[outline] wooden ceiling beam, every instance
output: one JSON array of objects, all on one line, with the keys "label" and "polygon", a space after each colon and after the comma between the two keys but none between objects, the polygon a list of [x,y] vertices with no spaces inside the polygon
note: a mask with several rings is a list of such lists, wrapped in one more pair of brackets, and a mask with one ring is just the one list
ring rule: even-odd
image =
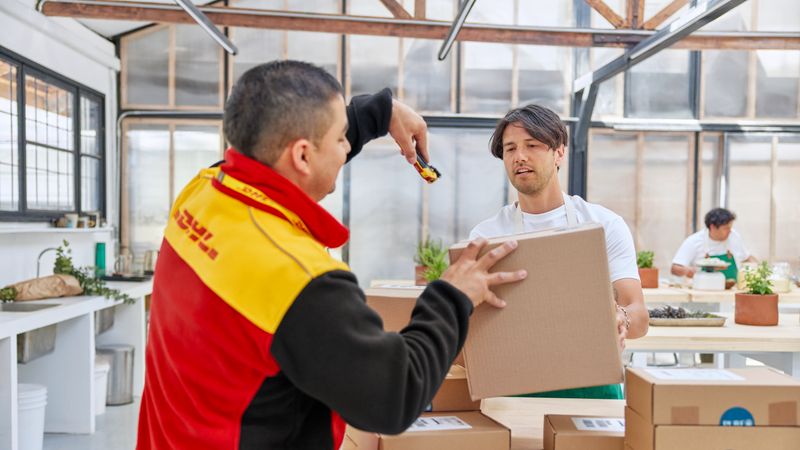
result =
[{"label": "wooden ceiling beam", "polygon": [[621,28],[625,27],[626,20],[619,15],[615,12],[602,0],[585,0],[585,2],[595,10],[611,24],[616,28]]},{"label": "wooden ceiling beam", "polygon": [[644,14],[645,0],[627,0],[626,6],[627,12],[627,18],[625,22],[625,28],[636,29],[640,29],[642,24],[644,21]]},{"label": "wooden ceiling beam", "polygon": [[395,18],[402,19],[410,19],[413,17],[395,0],[380,0],[381,3],[392,13]]},{"label": "wooden ceiling beam", "polygon": [[[403,20],[399,19],[274,11],[206,6],[200,8],[216,25],[255,28],[321,32],[338,34],[388,36],[440,40],[445,38],[451,26],[450,22],[428,20]],[[654,31],[636,30],[608,30],[485,25],[466,23],[456,39],[463,41],[579,47],[625,47],[635,44],[652,35]],[[196,23],[176,5],[114,1],[62,0],[45,2],[42,6],[42,12],[48,16],[153,22],[160,23]],[[755,50],[762,49],[800,50],[800,33],[712,32],[696,32],[676,44],[675,48],[702,50],[707,49]]]},{"label": "wooden ceiling beam", "polygon": [[642,28],[648,30],[654,30],[665,21],[688,3],[688,0],[674,0],[659,11],[643,24]]},{"label": "wooden ceiling beam", "polygon": [[415,0],[414,15],[415,19],[425,19],[426,17],[426,0]]}]

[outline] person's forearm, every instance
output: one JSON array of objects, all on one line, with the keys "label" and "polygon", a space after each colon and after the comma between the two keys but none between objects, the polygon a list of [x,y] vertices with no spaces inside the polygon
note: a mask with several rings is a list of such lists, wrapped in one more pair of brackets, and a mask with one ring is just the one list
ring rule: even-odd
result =
[{"label": "person's forearm", "polygon": [[672,264],[671,269],[671,274],[678,276],[685,276],[692,277],[694,273],[693,269],[689,267],[677,264]]},{"label": "person's forearm", "polygon": [[627,337],[629,339],[634,339],[646,335],[649,328],[649,314],[645,304],[632,304],[624,307],[627,312],[630,322],[630,326]]}]

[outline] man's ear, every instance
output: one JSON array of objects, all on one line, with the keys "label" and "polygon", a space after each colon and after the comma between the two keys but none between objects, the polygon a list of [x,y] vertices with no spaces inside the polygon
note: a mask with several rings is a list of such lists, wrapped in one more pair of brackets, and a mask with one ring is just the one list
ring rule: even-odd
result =
[{"label": "man's ear", "polygon": [[554,149],[555,155],[555,162],[557,167],[560,168],[565,158],[566,148],[565,144],[558,147],[558,148]]},{"label": "man's ear", "polygon": [[309,163],[309,157],[314,145],[307,139],[302,138],[288,144],[286,151],[290,165],[298,172],[304,175],[310,175],[311,171]]}]

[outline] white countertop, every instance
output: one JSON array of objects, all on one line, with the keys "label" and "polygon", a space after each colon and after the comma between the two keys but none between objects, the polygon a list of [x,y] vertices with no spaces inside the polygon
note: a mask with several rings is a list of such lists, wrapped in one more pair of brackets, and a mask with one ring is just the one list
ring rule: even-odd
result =
[{"label": "white countertop", "polygon": [[[111,300],[101,296],[77,296],[75,297],[65,297],[24,302],[32,304],[57,304],[58,306],[30,312],[0,312],[0,340],[10,336],[63,321],[102,309],[121,304],[121,300]],[[107,286],[125,293],[139,301],[146,295],[152,293],[152,279],[144,282],[106,282]]]}]

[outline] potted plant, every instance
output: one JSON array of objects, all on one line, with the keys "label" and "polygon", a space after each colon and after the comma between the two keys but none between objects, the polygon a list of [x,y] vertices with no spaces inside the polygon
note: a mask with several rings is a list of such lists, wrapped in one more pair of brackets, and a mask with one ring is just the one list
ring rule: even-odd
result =
[{"label": "potted plant", "polygon": [[447,258],[448,254],[447,250],[440,241],[428,238],[419,242],[414,260],[416,264],[415,271],[415,285],[424,285],[441,277],[441,275],[448,266]]},{"label": "potted plant", "polygon": [[756,269],[745,269],[744,277],[747,287],[746,291],[735,293],[735,320],[736,324],[767,326],[773,326],[778,324],[778,294],[773,293],[770,277],[772,271],[766,262],[762,262]]},{"label": "potted plant", "polygon": [[659,284],[658,273],[658,269],[653,267],[654,251],[639,251],[637,254],[637,264],[642,288],[658,288]]}]

